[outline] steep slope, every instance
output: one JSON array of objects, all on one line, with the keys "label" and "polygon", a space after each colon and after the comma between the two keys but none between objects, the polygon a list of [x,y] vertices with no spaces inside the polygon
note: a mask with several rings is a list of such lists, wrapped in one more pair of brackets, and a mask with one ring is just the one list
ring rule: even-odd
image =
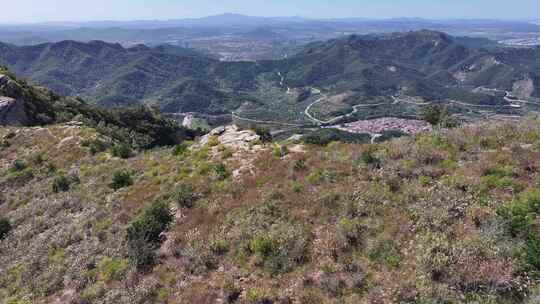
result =
[{"label": "steep slope", "polygon": [[[539,245],[538,218],[540,155],[540,120],[533,118],[517,123],[485,123],[448,131],[440,131],[375,145],[333,143],[327,147],[288,145],[289,150],[255,142],[257,135],[233,128],[217,130],[206,138],[206,144],[155,149],[122,160],[105,151],[93,154],[82,144],[102,136],[92,129],[68,124],[34,128],[0,128],[0,137],[7,142],[0,150],[0,217],[8,220],[10,228],[0,241],[0,303],[336,303],[433,303],[438,302],[461,303],[534,303],[538,297]],[[242,142],[241,149],[230,143],[232,133],[254,142]],[[230,174],[240,168],[247,168],[237,175]]]},{"label": "steep slope", "polygon": [[[154,49],[144,47],[136,47],[128,49],[123,48],[119,45],[100,42],[81,43],[72,41],[66,41],[58,43],[18,48],[7,45],[0,46],[4,62],[16,72],[22,76],[29,77],[37,83],[47,86],[64,95],[78,95],[87,97],[104,105],[112,106],[136,104],[153,97],[152,93],[159,92],[163,90],[171,90],[185,82],[196,81],[208,82],[207,87],[216,87],[216,83],[205,77],[213,66],[219,62],[199,55],[186,55],[161,46]],[[170,91],[160,93],[165,98],[169,97]],[[178,97],[183,97],[183,91],[177,90]],[[190,95],[187,91],[184,95]]]},{"label": "steep slope", "polygon": [[162,118],[158,112],[152,109],[141,106],[133,108],[128,108],[108,110],[88,104],[79,98],[63,97],[45,88],[32,86],[22,80],[18,79],[8,71],[0,68],[0,125],[15,126],[35,126],[66,122],[74,120],[79,124],[96,128],[102,133],[115,140],[136,148],[147,148],[159,145],[170,145],[175,144],[185,139],[192,138],[196,133],[179,126],[175,123]]}]

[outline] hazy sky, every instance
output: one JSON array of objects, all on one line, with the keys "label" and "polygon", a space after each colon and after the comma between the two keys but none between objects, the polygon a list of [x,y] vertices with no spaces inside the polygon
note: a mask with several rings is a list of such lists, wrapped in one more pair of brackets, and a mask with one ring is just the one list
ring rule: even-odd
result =
[{"label": "hazy sky", "polygon": [[156,19],[169,19],[189,17],[198,17],[229,12],[261,16],[290,16],[319,17],[375,17],[379,18],[396,17],[416,17],[439,18],[456,17],[475,18],[540,19],[540,0],[80,0],[79,0],[1,0],[2,22],[70,21],[101,20]]}]

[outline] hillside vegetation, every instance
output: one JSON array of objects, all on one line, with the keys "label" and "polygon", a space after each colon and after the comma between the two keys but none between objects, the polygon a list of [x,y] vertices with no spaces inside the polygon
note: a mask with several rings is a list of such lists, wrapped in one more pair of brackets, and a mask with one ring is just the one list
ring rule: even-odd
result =
[{"label": "hillside vegetation", "polygon": [[90,104],[79,98],[61,96],[45,88],[29,85],[25,80],[19,79],[6,69],[0,66],[0,97],[5,99],[9,102],[0,105],[0,125],[36,126],[57,123],[64,123],[73,121],[77,123],[95,128],[101,133],[115,141],[120,142],[137,149],[146,148],[162,145],[172,145],[187,139],[191,139],[198,133],[179,126],[175,123],[161,117],[159,111],[142,105],[133,107],[120,108],[109,110]]},{"label": "hillside vegetation", "polygon": [[215,133],[205,137],[204,144],[191,143],[124,154],[121,149],[94,150],[88,143],[113,141],[93,126],[60,124],[32,127],[0,127],[0,303],[265,303],[537,303],[540,293],[538,278],[540,267],[540,234],[538,228],[540,193],[540,119],[531,117],[519,122],[480,123],[448,131],[436,131],[373,145],[332,142],[326,146],[263,143],[248,131],[238,132],[256,140],[239,148],[230,147]]}]

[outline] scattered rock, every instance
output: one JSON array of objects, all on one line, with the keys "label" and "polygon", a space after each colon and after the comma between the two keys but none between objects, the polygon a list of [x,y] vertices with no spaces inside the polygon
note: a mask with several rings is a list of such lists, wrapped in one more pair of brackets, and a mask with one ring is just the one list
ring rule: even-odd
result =
[{"label": "scattered rock", "polygon": [[223,134],[226,130],[226,127],[225,126],[222,126],[218,127],[214,129],[210,132],[210,135],[219,135]]},{"label": "scattered rock", "polygon": [[295,134],[293,135],[286,140],[286,141],[293,142],[297,142],[302,140],[303,136],[302,134]]}]

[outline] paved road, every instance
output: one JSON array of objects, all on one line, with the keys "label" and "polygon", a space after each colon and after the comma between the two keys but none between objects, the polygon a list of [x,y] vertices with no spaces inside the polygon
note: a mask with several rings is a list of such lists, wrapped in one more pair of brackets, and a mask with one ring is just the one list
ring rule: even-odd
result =
[{"label": "paved road", "polygon": [[236,119],[251,122],[265,124],[274,124],[286,126],[297,127],[301,127],[304,125],[297,124],[293,124],[281,122],[273,121],[267,121],[251,119],[238,116],[236,113],[232,112],[231,111],[231,115],[233,119]]},{"label": "paved road", "polygon": [[[365,108],[384,105],[389,105],[388,103],[368,104],[355,105],[350,113],[339,116],[326,121],[320,120],[311,115],[309,112],[314,105],[323,101],[327,98],[327,95],[321,93],[322,97],[310,104],[304,111],[306,116],[311,120],[318,124],[330,124],[344,118],[350,117],[357,113],[359,108]],[[394,101],[392,105],[399,103],[399,99],[391,95]]]}]

